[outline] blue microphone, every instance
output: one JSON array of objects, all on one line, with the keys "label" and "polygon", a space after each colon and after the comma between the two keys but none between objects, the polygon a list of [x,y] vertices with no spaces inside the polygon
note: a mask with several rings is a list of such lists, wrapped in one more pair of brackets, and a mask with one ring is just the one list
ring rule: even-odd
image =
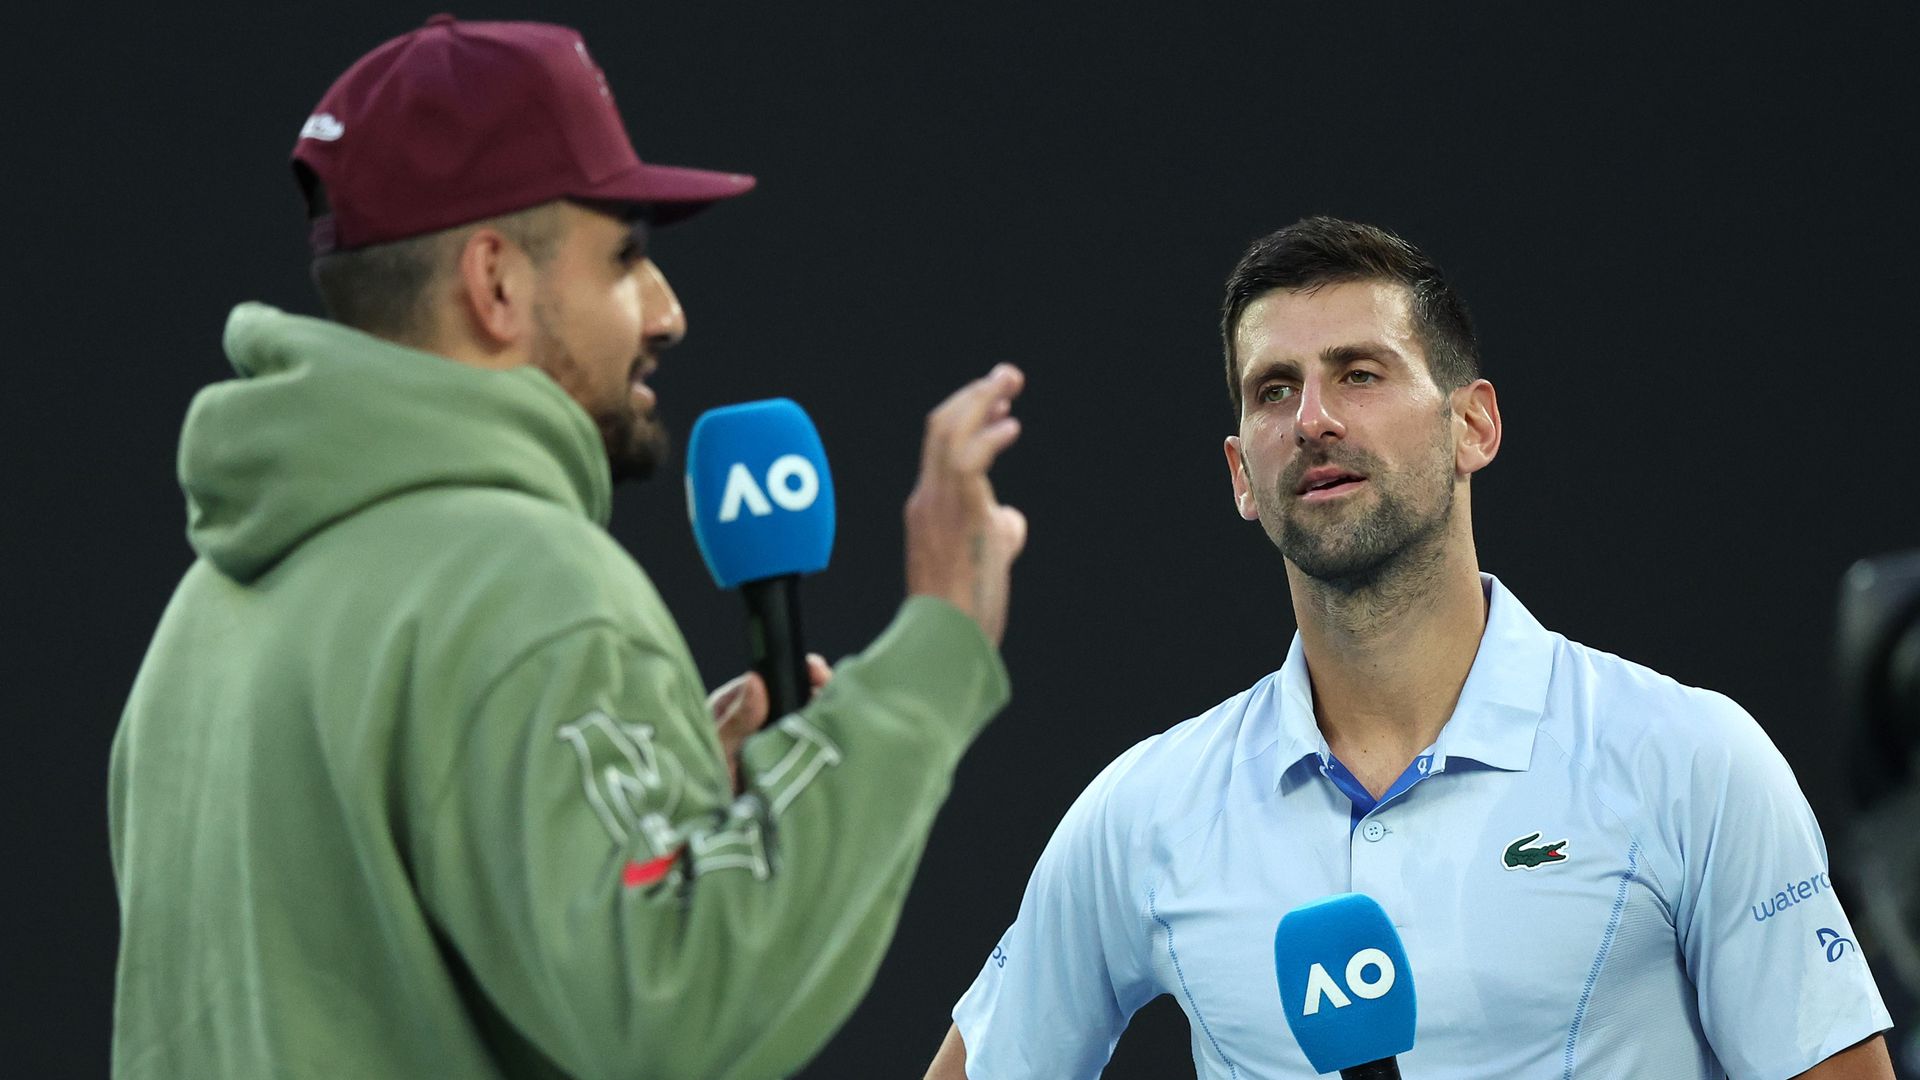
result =
[{"label": "blue microphone", "polygon": [[1313,1068],[1323,1074],[1338,1070],[1343,1080],[1400,1080],[1396,1056],[1413,1048],[1417,1008],[1412,975],[1398,934],[1381,906],[1367,895],[1346,892],[1295,908],[1280,920],[1274,939],[1276,973],[1285,1020]]},{"label": "blue microphone", "polygon": [[792,400],[778,398],[716,408],[698,417],[689,439],[686,478],[689,513],[700,554],[720,588],[739,588],[748,609],[748,637],[752,668],[766,680],[773,718],[796,710],[808,699],[809,685],[799,619],[798,578],[827,566],[835,532],[834,494],[824,448],[810,417]]}]

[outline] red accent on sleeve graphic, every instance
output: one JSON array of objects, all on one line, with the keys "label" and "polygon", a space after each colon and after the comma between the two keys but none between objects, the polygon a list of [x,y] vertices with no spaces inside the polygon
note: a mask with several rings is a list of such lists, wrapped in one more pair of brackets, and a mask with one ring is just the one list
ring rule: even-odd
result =
[{"label": "red accent on sleeve graphic", "polygon": [[645,862],[629,861],[623,869],[622,880],[624,885],[629,888],[638,888],[654,884],[664,878],[681,852],[677,848],[674,852]]}]

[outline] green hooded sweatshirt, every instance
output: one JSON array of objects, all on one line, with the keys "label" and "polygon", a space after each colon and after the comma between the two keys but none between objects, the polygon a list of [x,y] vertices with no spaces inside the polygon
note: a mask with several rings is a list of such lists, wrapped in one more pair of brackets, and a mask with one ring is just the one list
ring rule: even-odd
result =
[{"label": "green hooded sweatshirt", "polygon": [[196,560],[170,602],[137,678],[112,750],[109,808],[113,861],[122,913],[113,1052],[114,1076],[191,1078],[781,1077],[814,1055],[870,986],[957,759],[1009,694],[997,653],[968,617],[935,598],[908,598],[894,622],[807,707],[745,741],[735,797],[694,662],[650,581],[606,531],[611,484],[599,434],[583,410],[538,370],[485,371],[261,305],[241,305],[227,324],[225,347],[241,378],[206,388],[190,408],[179,454]]}]

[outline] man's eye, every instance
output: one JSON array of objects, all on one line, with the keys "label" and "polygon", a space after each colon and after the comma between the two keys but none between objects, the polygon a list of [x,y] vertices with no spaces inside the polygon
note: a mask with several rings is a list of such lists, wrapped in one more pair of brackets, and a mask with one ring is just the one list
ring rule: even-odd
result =
[{"label": "man's eye", "polygon": [[1261,401],[1271,403],[1278,402],[1292,395],[1294,388],[1284,384],[1274,384],[1262,388],[1258,394]]},{"label": "man's eye", "polygon": [[1357,369],[1349,372],[1347,378],[1351,381],[1362,384],[1366,384],[1374,382],[1378,380],[1378,374],[1365,370]]},{"label": "man's eye", "polygon": [[629,243],[621,248],[616,257],[618,262],[624,267],[632,268],[645,259],[646,255],[644,247],[637,243]]}]

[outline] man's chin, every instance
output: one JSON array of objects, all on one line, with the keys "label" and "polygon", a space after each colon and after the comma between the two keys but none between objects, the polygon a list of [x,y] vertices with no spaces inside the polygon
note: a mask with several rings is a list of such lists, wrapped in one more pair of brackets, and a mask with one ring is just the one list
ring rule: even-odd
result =
[{"label": "man's chin", "polygon": [[1403,520],[1372,520],[1314,529],[1303,528],[1296,522],[1287,522],[1273,539],[1282,555],[1303,574],[1339,592],[1352,593],[1370,590],[1390,579],[1397,579],[1410,569],[1430,565],[1444,546],[1446,517],[1442,516],[1418,527]]},{"label": "man's chin", "polygon": [[1353,552],[1330,553],[1319,550],[1296,551],[1282,551],[1283,556],[1306,576],[1343,592],[1357,591],[1371,586],[1393,561],[1393,554],[1367,553],[1358,557]]},{"label": "man's chin", "polygon": [[671,446],[669,436],[663,425],[653,421],[646,421],[629,428],[626,438],[617,445],[608,445],[608,459],[612,480],[616,483],[631,481],[643,481],[649,478],[671,458]]},{"label": "man's chin", "polygon": [[1342,589],[1361,587],[1371,582],[1393,558],[1395,551],[1383,549],[1360,529],[1327,525],[1313,528],[1290,521],[1283,524],[1274,540],[1281,554],[1300,571],[1309,577]]}]

